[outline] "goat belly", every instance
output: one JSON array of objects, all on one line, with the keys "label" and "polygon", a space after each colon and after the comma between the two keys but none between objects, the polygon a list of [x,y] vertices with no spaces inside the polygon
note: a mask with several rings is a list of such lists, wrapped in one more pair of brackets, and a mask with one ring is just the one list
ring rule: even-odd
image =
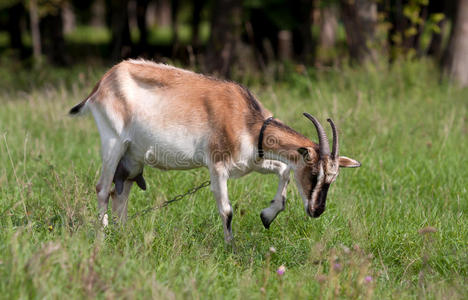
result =
[{"label": "goat belly", "polygon": [[206,165],[206,160],[204,156],[204,152],[191,149],[180,149],[173,147],[162,147],[160,145],[152,146],[145,152],[144,160],[145,164],[155,168],[166,170],[179,170],[190,169],[200,167]]}]

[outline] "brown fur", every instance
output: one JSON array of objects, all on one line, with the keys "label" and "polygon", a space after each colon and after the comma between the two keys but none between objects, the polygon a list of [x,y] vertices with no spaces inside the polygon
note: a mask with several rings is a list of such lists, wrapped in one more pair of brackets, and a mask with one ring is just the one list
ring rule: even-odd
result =
[{"label": "brown fur", "polygon": [[94,94],[98,89],[101,83],[102,79],[98,81],[91,92],[83,101],[84,102]]},{"label": "brown fur", "polygon": [[170,78],[162,76],[159,72],[155,72],[151,69],[141,65],[133,64],[131,68],[128,68],[129,73],[134,81],[138,83],[141,83],[145,85],[153,87],[158,88],[170,87]]},{"label": "brown fur", "polygon": [[265,151],[271,150],[275,152],[282,151],[289,161],[298,163],[297,162],[303,159],[301,155],[298,151],[298,147],[307,147],[309,150],[309,154],[310,160],[308,164],[314,164],[318,158],[317,154],[318,152],[318,145],[317,145],[302,135],[283,123],[277,120],[273,120],[265,129],[263,145]]},{"label": "brown fur", "polygon": [[[134,63],[128,61],[123,63],[129,71],[132,79],[143,84],[164,90],[159,92],[165,93],[174,99],[181,97],[187,105],[174,107],[178,114],[188,125],[199,126],[199,124],[208,123],[213,130],[209,147],[215,161],[226,161],[232,156],[236,157],[239,152],[240,143],[238,139],[239,133],[252,131],[252,136],[256,136],[258,130],[256,124],[262,121],[268,113],[247,89],[235,83],[214,79],[210,77],[169,67],[159,66],[151,63],[145,64]],[[192,110],[202,111],[197,115],[201,115],[206,119],[202,120],[195,119]]]},{"label": "brown fur", "polygon": [[[236,83],[217,79],[176,68],[148,62],[130,61],[123,61],[108,71],[91,94],[97,93],[93,100],[97,102],[111,98],[115,100],[110,103],[99,103],[121,116],[125,124],[131,121],[132,112],[124,94],[121,81],[130,79],[145,88],[154,88],[155,92],[162,93],[172,99],[180,99],[184,101],[175,101],[173,109],[180,117],[176,122],[182,122],[189,127],[198,127],[208,123],[212,135],[209,149],[210,153],[215,153],[215,161],[225,160],[238,156],[240,144],[239,137],[241,133],[249,133],[253,142],[257,140],[263,121],[271,115],[252,94],[248,89]],[[265,150],[276,148],[287,149],[289,157],[292,161],[298,161],[300,157],[297,152],[297,147],[311,147],[315,150],[317,146],[309,140],[289,127],[275,119],[268,127],[265,133],[266,140],[270,134],[279,142],[275,145],[264,145]]]},{"label": "brown fur", "polygon": [[[130,122],[131,118],[131,112],[118,76],[120,71],[119,65],[116,65],[104,74],[103,78],[98,82],[97,89],[95,86],[94,92],[90,94],[90,98],[92,95],[92,100],[103,107],[112,111],[116,114],[120,116],[124,123],[124,126]],[[113,101],[106,101],[105,103],[103,102],[109,98],[113,99]]]}]

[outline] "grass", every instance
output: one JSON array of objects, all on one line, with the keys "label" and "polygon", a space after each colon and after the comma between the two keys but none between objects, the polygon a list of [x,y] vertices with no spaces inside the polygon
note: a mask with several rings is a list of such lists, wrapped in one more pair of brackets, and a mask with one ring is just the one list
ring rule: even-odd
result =
[{"label": "grass", "polygon": [[[233,225],[237,249],[235,254],[224,246],[221,222],[211,192],[206,189],[166,208],[129,221],[125,228],[113,224],[103,234],[98,226],[94,186],[99,175],[99,136],[92,117],[69,118],[66,113],[70,107],[87,95],[104,69],[76,68],[68,72],[44,69],[41,76],[21,74],[25,87],[8,88],[15,78],[2,82],[0,124],[0,299],[83,297],[112,298],[288,298],[412,298],[463,299],[467,293],[468,251],[467,196],[468,160],[466,155],[468,92],[438,81],[436,68],[428,62],[410,62],[390,67],[312,71],[306,76],[290,70],[284,81],[268,85],[249,84],[264,104],[278,117],[316,141],[313,125],[301,115],[305,110],[323,120],[332,116],[341,131],[341,153],[362,161],[362,168],[343,170],[330,190],[326,211],[318,220],[306,217],[295,184],[290,184],[286,210],[278,216],[268,231],[261,224],[259,213],[271,200],[276,190],[276,177],[254,174],[229,182],[229,194],[235,211]],[[159,203],[206,180],[208,173],[203,169],[181,172],[146,169],[147,192],[134,189],[130,197],[129,215]],[[280,265],[287,267],[283,276],[275,274]],[[2,68],[0,77],[9,71]]]},{"label": "grass", "polygon": [[[82,25],[66,35],[66,41],[73,43],[90,44],[94,45],[101,44],[106,44],[111,42],[111,33],[108,28],[87,26]],[[172,27],[159,27],[155,26],[149,29],[148,38],[148,43],[156,45],[171,45],[173,37]],[[191,39],[191,27],[186,24],[180,24],[178,28],[179,40],[182,43],[189,43]],[[202,42],[206,42],[209,36],[209,23],[203,22],[200,26],[200,37]],[[132,32],[132,39],[134,43],[137,43],[139,39],[139,33],[137,29],[133,29]],[[2,35],[0,35],[0,44],[2,40]]]}]

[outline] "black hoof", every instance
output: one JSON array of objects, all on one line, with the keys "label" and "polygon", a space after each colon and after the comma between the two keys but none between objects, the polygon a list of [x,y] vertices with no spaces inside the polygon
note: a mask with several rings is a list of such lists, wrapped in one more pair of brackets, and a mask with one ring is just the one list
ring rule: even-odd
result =
[{"label": "black hoof", "polygon": [[269,229],[270,227],[271,221],[269,220],[265,217],[264,216],[262,212],[260,215],[260,216],[263,224],[266,229]]}]

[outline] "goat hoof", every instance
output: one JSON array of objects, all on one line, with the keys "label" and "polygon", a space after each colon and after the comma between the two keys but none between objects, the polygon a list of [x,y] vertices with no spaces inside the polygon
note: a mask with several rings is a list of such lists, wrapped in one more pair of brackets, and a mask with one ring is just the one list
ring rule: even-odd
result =
[{"label": "goat hoof", "polygon": [[104,228],[108,227],[109,221],[108,214],[104,214],[101,220],[101,221],[103,228]]},{"label": "goat hoof", "polygon": [[264,212],[263,212],[260,214],[261,220],[265,228],[268,229],[270,228],[271,220],[264,215]]}]

